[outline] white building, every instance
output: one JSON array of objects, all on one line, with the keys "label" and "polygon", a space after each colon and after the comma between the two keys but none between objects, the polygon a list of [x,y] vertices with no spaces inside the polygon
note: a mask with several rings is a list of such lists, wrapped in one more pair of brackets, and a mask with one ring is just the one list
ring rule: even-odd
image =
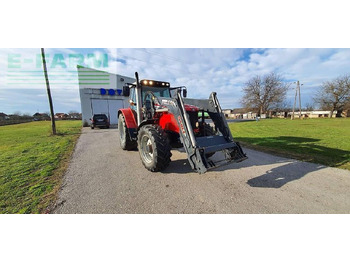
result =
[{"label": "white building", "polygon": [[[301,111],[301,117],[304,118],[326,118],[330,117],[331,111],[327,111],[318,110],[314,111]],[[294,114],[294,118],[299,118],[299,111],[295,111]],[[335,111],[337,110],[333,111],[332,117],[336,117],[337,111]],[[288,116],[290,116],[290,118],[293,114],[293,112],[288,112]]]},{"label": "white building", "polygon": [[117,113],[120,108],[129,107],[128,97],[124,96],[123,91],[123,87],[125,83],[132,83],[136,81],[134,78],[123,76],[80,66],[78,66],[79,87],[81,103],[82,117],[83,124],[90,124],[90,119],[95,114],[106,114],[110,120],[110,124],[117,124],[118,120],[117,117]]}]

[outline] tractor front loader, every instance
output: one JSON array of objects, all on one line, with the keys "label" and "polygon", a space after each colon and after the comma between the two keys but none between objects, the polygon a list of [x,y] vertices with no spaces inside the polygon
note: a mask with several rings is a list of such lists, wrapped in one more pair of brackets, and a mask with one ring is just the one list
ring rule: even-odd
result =
[{"label": "tractor front loader", "polygon": [[[124,92],[130,92],[130,108],[122,109],[118,111],[118,125],[121,147],[125,150],[138,148],[143,165],[150,171],[160,171],[166,168],[170,162],[171,148],[183,146],[192,169],[199,173],[204,173],[208,170],[232,162],[238,162],[248,159],[238,142],[234,142],[233,138],[215,92],[211,93],[209,99],[193,99],[187,98],[187,87],[170,87],[170,83],[152,80],[140,80],[136,71],[136,83],[128,84],[124,87]],[[213,155],[218,151],[222,152],[223,158],[214,161]],[[205,117],[209,116],[210,120]]]}]

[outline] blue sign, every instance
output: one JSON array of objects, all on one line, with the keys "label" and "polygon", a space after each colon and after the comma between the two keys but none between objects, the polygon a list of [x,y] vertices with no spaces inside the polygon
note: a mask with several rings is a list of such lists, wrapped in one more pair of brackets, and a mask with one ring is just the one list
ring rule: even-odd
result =
[{"label": "blue sign", "polygon": [[118,89],[116,90],[118,95],[120,96],[122,92],[122,90],[120,89]]},{"label": "blue sign", "polygon": [[109,88],[108,93],[110,96],[114,96],[115,94],[115,90],[111,89],[110,90]]},{"label": "blue sign", "polygon": [[102,95],[106,95],[106,89],[102,88],[100,90],[100,94]]}]

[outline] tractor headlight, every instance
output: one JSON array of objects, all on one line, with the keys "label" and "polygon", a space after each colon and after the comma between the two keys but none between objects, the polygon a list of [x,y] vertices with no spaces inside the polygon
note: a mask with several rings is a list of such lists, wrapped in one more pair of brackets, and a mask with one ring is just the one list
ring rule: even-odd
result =
[{"label": "tractor headlight", "polygon": [[144,86],[161,87],[170,87],[170,83],[168,82],[157,81],[155,80],[144,79],[140,81],[140,84]]}]

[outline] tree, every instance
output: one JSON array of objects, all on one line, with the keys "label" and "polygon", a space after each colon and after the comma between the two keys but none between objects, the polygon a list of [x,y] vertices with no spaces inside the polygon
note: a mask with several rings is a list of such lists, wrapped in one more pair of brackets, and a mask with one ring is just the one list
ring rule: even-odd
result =
[{"label": "tree", "polygon": [[32,117],[32,116],[29,112],[25,112],[24,114],[23,112],[22,118],[29,119],[33,118]]},{"label": "tree", "polygon": [[311,103],[307,103],[305,109],[305,111],[313,111],[314,109],[314,105]]},{"label": "tree", "polygon": [[285,99],[287,91],[288,86],[284,83],[282,77],[277,74],[273,72],[263,76],[256,75],[246,82],[243,88],[244,95],[241,101],[242,105],[249,109],[256,110],[259,114],[267,113],[268,110],[274,109],[283,103]]},{"label": "tree", "polygon": [[279,112],[283,112],[292,111],[292,109],[291,102],[286,100],[282,100],[281,102],[278,102],[274,104],[274,107],[273,105],[275,111]]},{"label": "tree", "polygon": [[334,111],[337,111],[336,117],[341,117],[342,112],[345,108],[349,102],[350,96],[350,75],[343,75],[345,76],[340,76],[330,81],[327,81],[322,84],[322,86],[318,92],[316,97],[314,98],[315,102],[319,104],[322,109],[331,111],[330,116],[331,118]]}]

